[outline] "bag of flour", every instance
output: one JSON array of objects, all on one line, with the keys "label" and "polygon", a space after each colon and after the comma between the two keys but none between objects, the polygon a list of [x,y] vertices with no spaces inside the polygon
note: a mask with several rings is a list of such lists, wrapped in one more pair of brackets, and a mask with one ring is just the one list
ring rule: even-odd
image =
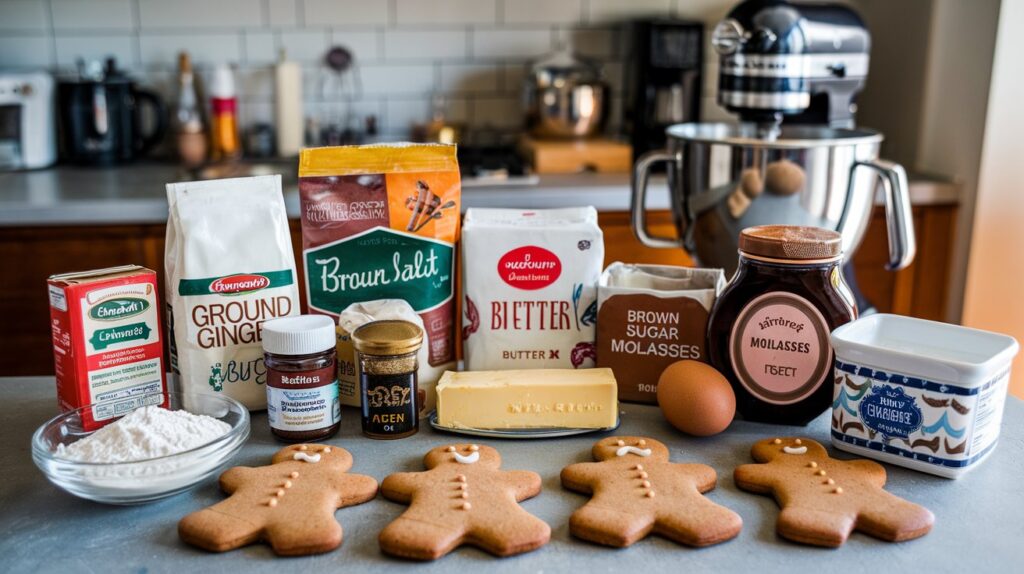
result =
[{"label": "bag of flour", "polygon": [[628,264],[613,262],[602,274],[598,289],[597,366],[611,368],[616,375],[620,400],[656,404],[658,380],[663,370],[674,362],[685,359],[707,362],[706,335],[710,311],[725,282],[723,269],[695,268],[660,265]]},{"label": "bag of flour", "polygon": [[[353,304],[341,312],[338,319],[337,334],[337,354],[338,376],[341,403],[350,406],[361,407],[362,403],[361,399],[358,367],[351,335],[358,327],[374,321],[385,320],[402,320],[410,322],[424,329],[423,320],[406,301],[399,299],[382,299]],[[418,350],[417,392],[418,396],[416,402],[419,406],[421,415],[425,415],[434,409],[436,400],[435,386],[447,368],[430,365],[428,348],[422,344]]]},{"label": "bag of flour", "polygon": [[261,342],[261,323],[272,318],[299,314],[299,303],[294,259],[279,175],[168,184],[169,217],[165,253],[166,289],[172,370],[182,392],[225,393],[253,410],[266,409],[266,373]]},{"label": "bag of flour", "polygon": [[523,211],[510,209],[469,209],[464,218],[462,251],[464,292],[463,309],[464,358],[466,370],[491,370],[593,367],[595,358],[595,326],[597,315],[596,290],[604,258],[603,238],[594,207]]}]

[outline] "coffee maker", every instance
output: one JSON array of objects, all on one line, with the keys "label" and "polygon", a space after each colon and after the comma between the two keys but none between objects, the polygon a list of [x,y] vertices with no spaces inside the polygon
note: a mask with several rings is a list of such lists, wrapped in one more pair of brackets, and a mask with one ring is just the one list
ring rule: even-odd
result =
[{"label": "coffee maker", "polygon": [[[877,157],[883,134],[855,126],[856,98],[866,82],[871,35],[856,12],[840,4],[801,4],[780,0],[748,0],[736,6],[714,30],[711,42],[719,56],[718,103],[738,116],[739,123],[680,123],[666,129],[667,145],[642,155],[634,164],[632,214],[633,233],[648,247],[685,248],[701,266],[723,267],[730,276],[737,266],[738,233],[747,226],[775,224],[809,225],[838,231],[842,237],[844,261],[848,262],[864,237],[879,185],[884,192],[889,248],[888,269],[901,269],[910,264],[916,251],[905,170],[899,165]],[[652,236],[646,225],[646,191],[649,172],[662,163],[666,168],[678,237]],[[849,264],[845,272],[862,310],[871,307],[858,292]]]},{"label": "coffee maker", "polygon": [[666,143],[665,129],[674,124],[699,121],[701,110],[702,82],[702,70],[704,59],[704,25],[700,22],[664,18],[632,21],[627,29],[629,50],[624,73],[624,92],[623,129],[630,137],[634,158],[650,150],[664,147]]}]

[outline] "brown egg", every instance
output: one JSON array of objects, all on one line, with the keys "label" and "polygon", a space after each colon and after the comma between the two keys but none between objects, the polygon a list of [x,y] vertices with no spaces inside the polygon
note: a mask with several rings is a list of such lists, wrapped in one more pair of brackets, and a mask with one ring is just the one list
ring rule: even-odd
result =
[{"label": "brown egg", "polygon": [[711,366],[695,360],[681,360],[667,367],[660,376],[657,391],[658,402],[664,415],[669,422],[680,431],[697,436],[710,436],[725,430],[733,420],[736,404],[734,391],[724,376]]}]

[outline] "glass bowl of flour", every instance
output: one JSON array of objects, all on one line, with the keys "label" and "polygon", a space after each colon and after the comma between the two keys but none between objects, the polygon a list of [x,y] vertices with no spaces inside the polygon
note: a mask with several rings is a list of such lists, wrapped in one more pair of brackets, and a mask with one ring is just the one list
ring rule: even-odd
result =
[{"label": "glass bowl of flour", "polygon": [[[129,505],[150,502],[183,492],[216,475],[226,466],[247,440],[250,430],[249,411],[238,401],[221,395],[169,392],[95,404],[61,414],[41,426],[32,437],[33,460],[52,483],[69,493],[82,498],[108,504]],[[98,417],[109,417],[111,413],[118,413],[116,418],[97,421]]]}]

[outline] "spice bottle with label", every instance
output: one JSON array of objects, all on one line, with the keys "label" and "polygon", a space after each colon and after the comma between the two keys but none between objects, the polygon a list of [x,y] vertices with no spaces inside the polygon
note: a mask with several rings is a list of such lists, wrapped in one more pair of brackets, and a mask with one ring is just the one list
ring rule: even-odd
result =
[{"label": "spice bottle with label", "polygon": [[856,318],[857,313],[853,297],[843,278],[841,236],[833,231],[814,227],[770,225],[744,229],[739,236],[739,267],[716,303],[709,320],[708,353],[711,364],[728,378],[736,393],[737,409],[746,420],[782,424],[807,424],[830,406],[833,392],[831,381],[833,354],[829,337],[832,330]]},{"label": "spice bottle with label", "polygon": [[413,323],[399,320],[383,320],[365,324],[353,331],[352,340],[358,357],[360,388],[362,395],[362,429],[365,436],[377,439],[395,439],[407,437],[418,432],[418,406],[421,399],[418,395],[417,372],[418,367],[417,354],[423,340],[423,330]]},{"label": "spice bottle with label", "polygon": [[269,320],[262,324],[262,341],[267,371],[268,418],[272,433],[281,440],[292,442],[308,442],[328,438],[336,434],[340,426],[340,407],[338,383],[336,376],[336,339],[334,322],[329,316],[315,315],[302,315]]}]

